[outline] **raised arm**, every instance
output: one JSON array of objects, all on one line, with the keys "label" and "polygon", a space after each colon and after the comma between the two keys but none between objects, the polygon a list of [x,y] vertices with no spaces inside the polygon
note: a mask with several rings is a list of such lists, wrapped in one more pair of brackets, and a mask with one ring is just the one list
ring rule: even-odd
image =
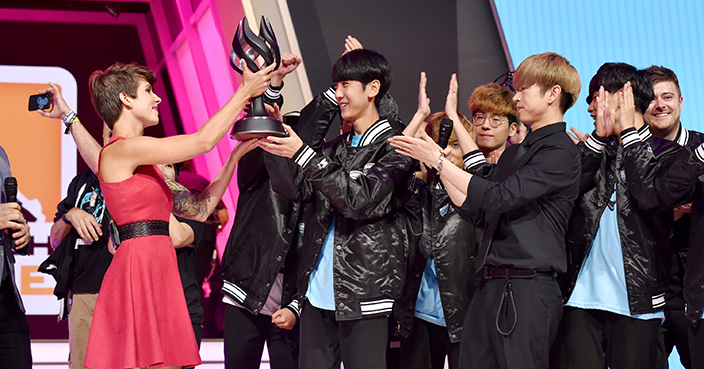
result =
[{"label": "raised arm", "polygon": [[453,122],[453,128],[456,135],[463,154],[466,154],[479,149],[469,132],[465,128],[460,119],[457,110],[457,105],[458,83],[456,74],[452,74],[447,95],[445,109],[446,114]]},{"label": "raised arm", "polygon": [[101,171],[102,178],[109,182],[119,181],[130,177],[138,165],[157,164],[180,162],[208,152],[214,148],[231,127],[234,121],[250,98],[263,94],[268,86],[269,78],[268,73],[275,67],[272,65],[256,73],[252,73],[245,66],[242,83],[228,102],[195,133],[162,138],[139,136],[120,141],[106,148],[103,152],[101,165],[106,165],[105,170]]},{"label": "raised arm", "polygon": [[427,96],[426,90],[427,80],[426,73],[421,71],[420,77],[418,99],[418,108],[412,119],[403,131],[403,135],[414,137],[420,126],[431,113],[430,106],[430,100]]},{"label": "raised arm", "polygon": [[267,90],[263,96],[265,105],[278,105],[279,107],[283,106],[284,98],[281,94],[281,91],[283,87],[283,81],[284,77],[294,71],[302,62],[301,58],[289,52],[282,52],[281,57],[281,66],[271,74],[271,81]]},{"label": "raised arm", "polygon": [[350,35],[348,35],[345,40],[344,50],[342,54],[343,55],[344,55],[348,52],[358,49],[363,49],[363,46],[359,40],[354,37]]},{"label": "raised arm", "polygon": [[282,87],[284,77],[294,71],[301,63],[302,59],[296,55],[288,52],[283,52],[281,55],[281,64],[279,68],[272,73],[271,82],[271,86],[276,87]]},{"label": "raised arm", "polygon": [[212,214],[228,187],[232,177],[235,168],[240,159],[247,153],[256,147],[256,140],[252,139],[247,141],[240,142],[235,146],[228,159],[214,180],[200,194],[194,195],[183,186],[175,181],[165,178],[168,186],[172,191],[174,198],[174,202],[173,213],[179,216],[203,222]]},{"label": "raised arm", "polygon": [[[81,156],[92,171],[97,175],[98,173],[98,157],[102,146],[87,130],[78,119],[75,119],[68,129],[72,135]],[[59,89],[55,84],[50,82],[49,87],[39,91],[39,93],[52,93],[52,106],[51,110],[47,111],[38,110],[37,112],[44,117],[58,119],[64,119],[68,113],[72,111],[65,101]]]}]

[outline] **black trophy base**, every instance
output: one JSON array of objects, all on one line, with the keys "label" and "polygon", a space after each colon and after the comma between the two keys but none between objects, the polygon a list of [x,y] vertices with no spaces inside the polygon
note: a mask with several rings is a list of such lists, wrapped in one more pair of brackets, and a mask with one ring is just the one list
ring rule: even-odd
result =
[{"label": "black trophy base", "polygon": [[232,129],[230,137],[235,140],[244,141],[255,138],[264,138],[268,136],[275,136],[280,137],[287,136],[280,121],[274,118],[267,116],[255,116],[253,117],[245,117],[236,122]]}]

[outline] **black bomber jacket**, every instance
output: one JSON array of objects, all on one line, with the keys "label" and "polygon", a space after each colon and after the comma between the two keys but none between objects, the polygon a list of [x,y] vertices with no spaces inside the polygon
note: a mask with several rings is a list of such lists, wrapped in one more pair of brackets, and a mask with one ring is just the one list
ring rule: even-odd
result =
[{"label": "black bomber jacket", "polygon": [[324,145],[321,151],[317,152],[307,145],[303,145],[293,160],[267,155],[265,161],[272,180],[272,186],[278,193],[291,200],[300,201],[305,209],[302,215],[303,244],[298,269],[298,293],[301,300],[305,297],[310,276],[317,264],[324,241],[334,218],[335,226],[333,255],[334,295],[337,321],[390,315],[394,300],[400,296],[406,278],[407,258],[417,243],[413,230],[420,230],[420,202],[408,187],[412,177],[412,159],[396,152],[386,140],[398,133],[387,119],[379,119],[364,133],[357,148],[351,146],[351,132],[342,135]]},{"label": "black bomber jacket", "polygon": [[[296,295],[296,278],[300,239],[298,231],[300,204],[289,200],[275,193],[271,186],[271,180],[264,164],[264,156],[269,155],[258,147],[241,158],[238,164],[238,183],[239,195],[233,227],[225,249],[222,262],[223,278],[223,295],[244,307],[253,314],[258,314],[265,304],[277,275],[283,273],[282,307],[287,307],[299,317],[300,309]],[[322,94],[302,110],[297,122],[286,121],[295,128],[302,139],[314,148],[321,146],[331,121],[337,110],[332,108],[320,109],[320,105],[330,105]],[[275,89],[270,86],[264,96],[266,103],[283,105],[283,98],[280,94],[281,87]]]},{"label": "black bomber jacket", "polygon": [[[602,214],[615,187],[616,194],[617,220],[622,249],[628,299],[631,314],[651,313],[663,309],[665,305],[664,295],[667,285],[664,263],[668,260],[669,240],[667,217],[672,215],[671,208],[662,207],[657,199],[644,194],[653,188],[657,163],[673,153],[677,144],[651,136],[646,124],[641,130],[627,129],[621,133],[622,145],[616,136],[602,138],[594,134],[586,141],[578,144],[582,160],[582,172],[580,182],[580,195],[573,211],[566,236],[568,271],[559,277],[565,302],[569,299],[588,250],[597,232]],[[644,144],[634,145],[639,142]]]},{"label": "black bomber jacket", "polygon": [[465,317],[471,298],[476,288],[476,273],[474,263],[478,244],[477,229],[472,223],[462,217],[451,202],[446,190],[436,180],[423,185],[420,192],[423,216],[423,229],[419,246],[415,254],[410,260],[409,271],[403,294],[394,307],[394,315],[399,324],[399,333],[402,337],[408,338],[413,328],[416,302],[426,264],[431,252],[434,259],[436,274],[448,337],[452,343],[460,342]]},{"label": "black bomber jacket", "polygon": [[[700,133],[693,132],[693,137],[678,142],[687,146],[680,148],[665,160],[661,162],[655,175],[655,185],[653,193],[667,206],[673,207],[691,202],[691,231],[689,237],[689,248],[686,259],[686,266],[684,277],[683,293],[685,301],[685,312],[686,318],[690,325],[696,327],[701,319],[704,308],[704,269],[702,265],[704,261],[704,245],[703,241],[704,233],[704,145],[701,144],[704,138]],[[644,146],[643,142],[639,142],[635,145]],[[685,132],[688,137],[690,132]],[[681,131],[678,136],[682,136]]]}]

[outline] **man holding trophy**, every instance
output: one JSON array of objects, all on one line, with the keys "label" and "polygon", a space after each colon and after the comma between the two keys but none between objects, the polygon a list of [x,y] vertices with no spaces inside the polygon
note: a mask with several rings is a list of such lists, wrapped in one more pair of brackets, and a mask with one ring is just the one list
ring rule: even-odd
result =
[{"label": "man holding trophy", "polygon": [[342,118],[352,128],[317,151],[302,140],[295,131],[286,125],[289,137],[270,136],[258,142],[259,147],[274,155],[266,155],[265,160],[273,188],[286,198],[306,203],[302,218],[305,228],[301,230],[303,240],[298,270],[298,294],[302,301],[299,368],[330,368],[339,366],[340,360],[348,368],[386,368],[387,324],[394,300],[399,297],[405,280],[406,261],[404,253],[411,242],[404,231],[407,221],[402,209],[411,196],[406,189],[412,174],[412,160],[394,151],[387,142],[388,138],[399,134],[388,119],[379,118],[378,103],[390,87],[390,69],[385,57],[371,50],[359,49],[345,53],[333,66],[332,79],[335,84],[334,97]]}]

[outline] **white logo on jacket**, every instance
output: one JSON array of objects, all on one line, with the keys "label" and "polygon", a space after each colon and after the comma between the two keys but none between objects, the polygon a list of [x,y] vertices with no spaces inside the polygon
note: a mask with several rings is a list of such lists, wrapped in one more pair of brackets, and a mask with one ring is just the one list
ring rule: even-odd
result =
[{"label": "white logo on jacket", "polygon": [[370,169],[376,164],[374,163],[366,163],[362,171],[358,170],[351,170],[349,173],[350,178],[355,179],[359,178],[362,175],[367,175],[369,170]]}]

